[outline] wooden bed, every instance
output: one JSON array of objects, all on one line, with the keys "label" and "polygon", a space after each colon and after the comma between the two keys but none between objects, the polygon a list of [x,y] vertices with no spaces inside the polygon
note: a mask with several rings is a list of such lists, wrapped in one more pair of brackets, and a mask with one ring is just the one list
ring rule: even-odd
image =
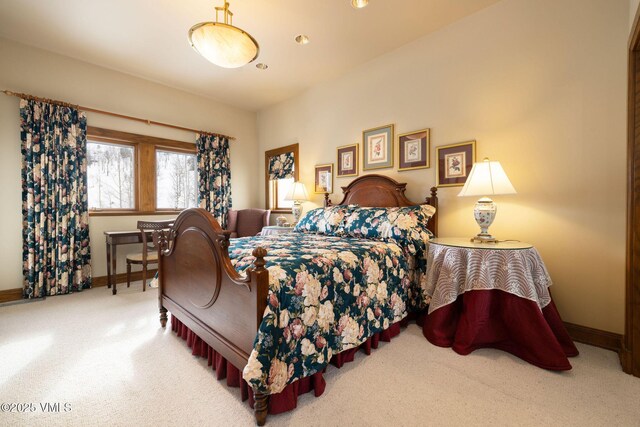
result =
[{"label": "wooden bed", "polygon": [[[162,327],[166,327],[168,310],[203,340],[240,370],[246,365],[266,307],[269,288],[269,274],[265,267],[266,250],[260,247],[254,249],[255,262],[246,275],[238,273],[233,267],[228,252],[230,232],[224,231],[210,213],[203,209],[189,209],[182,212],[171,229],[158,232],[155,237],[159,247],[159,297],[160,319]],[[343,189],[344,197],[340,204],[357,204],[361,206],[380,207],[411,206],[418,205],[405,197],[405,184],[381,175],[366,175],[356,179]],[[255,416],[258,426],[266,422],[269,395],[255,392]],[[425,202],[437,208],[438,203],[436,188],[432,188]],[[437,236],[437,214],[429,220],[428,228]],[[324,205],[332,205],[327,194]]]}]

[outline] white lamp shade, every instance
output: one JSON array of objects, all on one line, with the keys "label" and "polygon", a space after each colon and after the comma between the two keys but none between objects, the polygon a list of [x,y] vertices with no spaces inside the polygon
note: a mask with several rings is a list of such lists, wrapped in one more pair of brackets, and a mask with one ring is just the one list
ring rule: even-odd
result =
[{"label": "white lamp shade", "polygon": [[485,160],[474,164],[468,178],[458,196],[460,197],[469,196],[485,196],[496,195],[515,194],[516,190],[511,183],[504,170],[498,161],[490,161],[486,158]]},{"label": "white lamp shade", "polygon": [[309,198],[306,188],[302,182],[294,182],[294,183],[289,192],[285,196],[285,200],[292,201],[307,201]]},{"label": "white lamp shade", "polygon": [[258,43],[248,33],[234,26],[218,22],[205,22],[193,26],[189,32],[189,40],[193,48],[205,58],[214,64],[224,68],[237,68],[245,65],[251,62],[257,58],[259,51]]}]

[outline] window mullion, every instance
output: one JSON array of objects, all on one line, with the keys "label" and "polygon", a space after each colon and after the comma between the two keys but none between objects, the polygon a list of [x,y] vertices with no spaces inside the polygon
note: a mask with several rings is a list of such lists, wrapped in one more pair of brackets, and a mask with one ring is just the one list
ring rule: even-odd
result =
[{"label": "window mullion", "polygon": [[139,144],[140,157],[139,168],[140,179],[139,188],[140,211],[145,212],[151,212],[156,210],[155,202],[156,192],[156,184],[155,175],[156,171],[155,166],[155,147],[150,144]]}]

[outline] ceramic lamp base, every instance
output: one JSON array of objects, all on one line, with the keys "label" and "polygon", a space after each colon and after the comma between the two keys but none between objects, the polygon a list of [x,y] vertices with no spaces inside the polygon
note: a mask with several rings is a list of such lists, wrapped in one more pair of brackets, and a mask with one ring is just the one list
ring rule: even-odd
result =
[{"label": "ceramic lamp base", "polygon": [[497,206],[489,197],[484,197],[479,199],[474,208],[474,217],[481,230],[479,234],[475,236],[471,239],[472,242],[489,243],[496,243],[497,241],[488,231],[489,226],[493,223],[497,212]]},{"label": "ceramic lamp base", "polygon": [[300,202],[298,201],[294,201],[294,204],[292,208],[292,212],[294,219],[294,223],[298,223],[299,220],[302,214],[302,207]]}]

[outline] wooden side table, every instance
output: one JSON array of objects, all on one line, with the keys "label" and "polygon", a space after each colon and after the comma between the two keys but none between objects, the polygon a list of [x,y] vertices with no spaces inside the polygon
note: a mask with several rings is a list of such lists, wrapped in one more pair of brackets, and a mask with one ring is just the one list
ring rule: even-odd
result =
[{"label": "wooden side table", "polygon": [[[106,246],[107,268],[107,288],[113,288],[112,293],[116,295],[117,269],[117,246],[121,245],[136,244],[142,244],[142,235],[140,230],[134,230],[132,231],[104,231]],[[152,233],[148,232],[148,239],[152,239]]]},{"label": "wooden side table", "polygon": [[[116,286],[117,282],[117,246],[122,245],[135,244],[139,244],[143,243],[142,234],[140,230],[124,231],[104,231],[106,246],[107,276],[107,288],[112,288],[112,294],[116,296],[117,290]],[[148,242],[153,240],[153,231],[147,231],[146,233]],[[168,221],[157,221],[160,223],[165,223]],[[171,223],[176,219],[172,219]]]}]

